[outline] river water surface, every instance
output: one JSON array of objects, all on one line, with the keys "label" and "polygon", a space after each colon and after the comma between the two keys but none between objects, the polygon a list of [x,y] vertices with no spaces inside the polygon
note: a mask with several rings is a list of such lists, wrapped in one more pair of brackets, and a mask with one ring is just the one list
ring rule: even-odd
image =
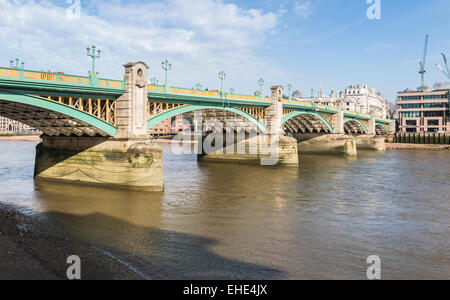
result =
[{"label": "river water surface", "polygon": [[170,147],[166,146],[164,155],[165,193],[145,193],[44,182],[34,182],[33,177],[35,142],[0,142],[0,203],[12,206],[35,218],[40,228],[58,235],[74,237],[103,250],[134,269],[145,278],[158,279],[365,279],[368,266],[366,259],[373,254],[382,258],[382,279],[450,279],[450,152],[411,151],[361,152],[357,159],[328,156],[301,156],[299,168],[284,168],[229,164],[198,163],[195,156],[175,156],[170,153]]}]

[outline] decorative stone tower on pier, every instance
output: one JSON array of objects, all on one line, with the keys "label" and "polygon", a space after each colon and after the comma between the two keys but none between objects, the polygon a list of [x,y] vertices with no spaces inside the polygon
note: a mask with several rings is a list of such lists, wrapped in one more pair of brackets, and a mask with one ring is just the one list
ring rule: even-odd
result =
[{"label": "decorative stone tower on pier", "polygon": [[275,150],[279,165],[299,165],[297,144],[297,140],[293,138],[284,135],[283,124],[283,86],[273,86],[271,89],[272,105],[266,109],[267,134],[269,145],[273,156]]},{"label": "decorative stone tower on pier", "polygon": [[106,186],[111,186],[116,188],[146,191],[162,191],[164,187],[162,159],[162,152],[160,147],[149,143],[147,139],[147,118],[148,114],[147,81],[147,65],[142,62],[124,64],[125,70],[125,93],[117,99],[117,134],[114,138],[94,137],[59,137],[42,136],[43,142],[37,146],[35,168],[35,179],[42,179],[64,181]]},{"label": "decorative stone tower on pier", "polygon": [[147,132],[148,101],[147,90],[147,74],[148,66],[142,62],[138,62],[134,63],[129,63],[125,65],[125,93],[118,99],[117,114],[118,129],[117,138],[126,138],[130,139],[141,138],[147,138]]}]

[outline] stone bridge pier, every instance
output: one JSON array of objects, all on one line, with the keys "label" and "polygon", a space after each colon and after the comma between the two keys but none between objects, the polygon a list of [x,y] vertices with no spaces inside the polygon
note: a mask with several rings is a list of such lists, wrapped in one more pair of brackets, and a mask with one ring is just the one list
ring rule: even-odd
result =
[{"label": "stone bridge pier", "polygon": [[364,150],[385,151],[386,149],[385,142],[385,138],[382,136],[377,136],[376,131],[376,119],[374,113],[372,113],[371,118],[368,122],[367,134],[361,135],[355,137],[356,141],[356,145],[359,150]]},{"label": "stone bridge pier", "polygon": [[35,174],[35,179],[53,180],[114,187],[124,189],[148,191],[162,191],[164,187],[162,159],[162,152],[161,148],[148,142],[147,135],[147,101],[147,65],[142,62],[124,64],[125,70],[125,93],[117,99],[117,136],[108,138],[101,137],[67,136],[42,136],[42,143],[36,147]]},{"label": "stone bridge pier", "polygon": [[340,155],[349,156],[357,156],[357,151],[356,142],[354,137],[347,135],[346,136],[344,122],[344,112],[340,111],[332,116],[331,125],[333,129],[333,133],[321,133],[323,134],[305,133],[294,135],[299,143],[298,148],[299,153],[312,154]]},{"label": "stone bridge pier", "polygon": [[[205,133],[199,144],[203,146],[199,153],[199,160],[215,162],[220,161],[229,161],[265,165],[280,165],[295,166],[299,164],[298,157],[297,141],[293,138],[285,136],[282,126],[283,120],[283,103],[282,105],[283,89],[280,85],[272,87],[272,105],[266,109],[265,114],[266,132],[262,132],[261,128],[252,127],[247,124],[243,124],[243,126],[236,126],[233,132],[225,131],[221,131],[215,134],[222,135],[217,140],[221,143],[216,151],[207,152],[204,146],[210,144],[209,139],[214,139],[212,132]],[[228,122],[227,120],[222,120],[222,124]]]}]

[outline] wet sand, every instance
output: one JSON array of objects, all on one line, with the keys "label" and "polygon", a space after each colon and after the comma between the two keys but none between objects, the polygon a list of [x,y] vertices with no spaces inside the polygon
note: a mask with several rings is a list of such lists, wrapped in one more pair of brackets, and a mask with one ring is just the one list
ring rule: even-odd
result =
[{"label": "wet sand", "polygon": [[444,150],[450,150],[450,145],[442,145],[422,144],[413,144],[393,143],[386,143],[386,149],[391,150],[435,150],[439,151]]},{"label": "wet sand", "polygon": [[42,232],[36,232],[32,230],[32,218],[4,207],[0,206],[0,280],[67,280],[66,273],[69,266],[66,262],[68,257],[75,254],[81,258],[81,274],[82,280],[141,280],[140,276],[125,266],[100,251],[85,243],[73,239],[58,237]]},{"label": "wet sand", "polygon": [[41,140],[40,136],[0,136],[0,141],[41,141]]}]

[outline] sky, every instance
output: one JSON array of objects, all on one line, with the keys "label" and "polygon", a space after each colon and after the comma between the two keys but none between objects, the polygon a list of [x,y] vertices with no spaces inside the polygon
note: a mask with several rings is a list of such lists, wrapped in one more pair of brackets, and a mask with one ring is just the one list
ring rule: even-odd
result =
[{"label": "sky", "polygon": [[[332,89],[340,91],[353,84],[365,84],[374,87],[390,101],[395,101],[397,92],[409,88],[416,88],[420,85],[419,64],[423,56],[425,35],[430,35],[426,69],[426,84],[432,88],[435,83],[449,81],[434,65],[442,62],[441,52],[450,54],[450,0],[444,0],[245,0],[130,0],[61,0],[57,1],[23,0],[0,0],[0,66],[8,66],[11,59],[19,58],[25,62],[26,69],[56,71],[77,75],[86,75],[91,66],[91,61],[86,55],[85,47],[94,44],[103,50],[103,56],[97,63],[97,70],[102,78],[123,79],[123,64],[133,61],[144,61],[150,66],[149,78],[157,77],[161,84],[165,79],[160,62],[167,59],[174,65],[169,74],[169,85],[192,88],[198,83],[211,90],[220,88],[219,70],[226,72],[225,89],[233,88],[236,92],[250,94],[259,89],[258,81],[261,77],[265,80],[264,93],[269,94],[270,86],[292,84],[294,90],[300,90],[307,96],[322,87],[326,94]],[[374,1],[380,1],[380,19],[368,19],[367,11]]]}]

